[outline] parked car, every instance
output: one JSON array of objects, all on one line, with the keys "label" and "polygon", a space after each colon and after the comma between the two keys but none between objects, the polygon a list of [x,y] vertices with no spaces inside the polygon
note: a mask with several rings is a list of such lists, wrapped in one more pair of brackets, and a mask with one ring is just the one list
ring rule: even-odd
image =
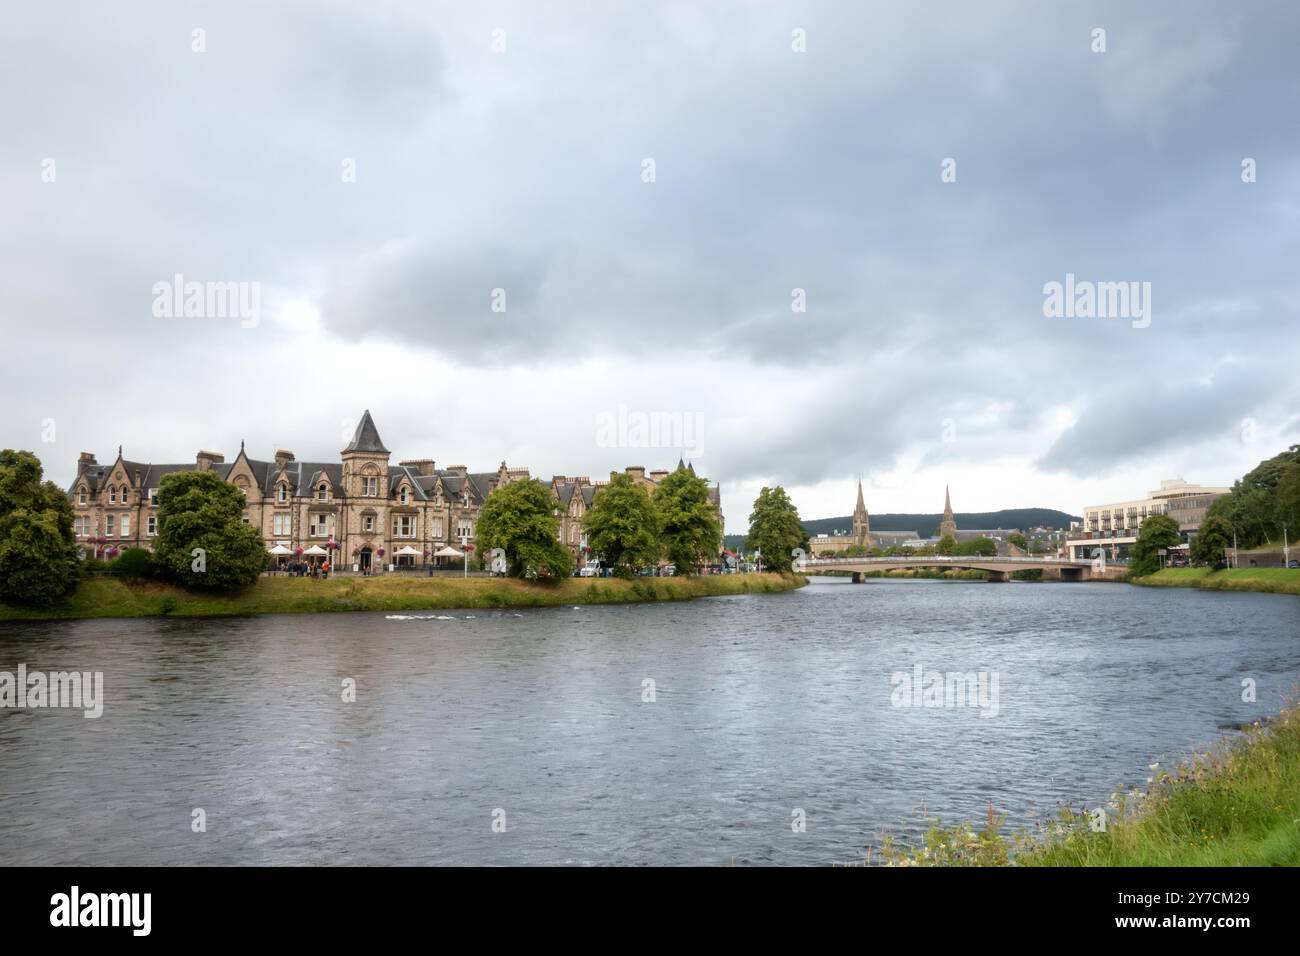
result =
[{"label": "parked car", "polygon": [[1293,559],[1288,563],[1287,567],[1293,569],[1300,568],[1300,561]]},{"label": "parked car", "polygon": [[579,571],[579,577],[597,577],[601,576],[601,564],[599,560],[589,560]]}]

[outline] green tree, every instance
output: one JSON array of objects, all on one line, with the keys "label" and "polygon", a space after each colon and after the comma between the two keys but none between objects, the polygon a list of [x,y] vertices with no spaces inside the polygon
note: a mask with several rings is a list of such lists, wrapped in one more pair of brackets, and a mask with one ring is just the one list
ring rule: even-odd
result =
[{"label": "green tree", "polygon": [[1223,517],[1215,515],[1207,515],[1190,545],[1189,558],[1193,564],[1214,565],[1222,564],[1225,560],[1226,552],[1231,543],[1232,528]]},{"label": "green tree", "polygon": [[951,556],[955,554],[957,549],[957,543],[954,537],[950,535],[945,535],[940,539],[935,548],[935,553],[939,555]]},{"label": "green tree", "polygon": [[1245,550],[1282,538],[1282,524],[1289,524],[1290,515],[1300,519],[1300,501],[1295,500],[1299,493],[1295,488],[1295,467],[1300,461],[1300,445],[1293,445],[1288,450],[1262,462],[1235,483],[1231,492],[1213,503],[1206,515],[1222,517],[1237,533],[1239,546]]},{"label": "green tree", "polygon": [[42,465],[33,453],[6,449],[0,452],[0,600],[13,603],[46,606],[54,604],[74,587],[79,576],[72,507],[66,495],[54,482],[44,481]]},{"label": "green tree", "polygon": [[496,548],[504,549],[510,576],[566,577],[572,569],[573,559],[569,551],[559,540],[559,521],[556,502],[552,498],[548,488],[536,479],[515,480],[496,488],[484,502],[476,529],[476,538],[480,548],[490,551]]},{"label": "green tree", "polygon": [[1293,461],[1288,463],[1282,471],[1276,487],[1274,514],[1274,523],[1285,531],[1284,537],[1288,539],[1296,537],[1300,528],[1300,462]]},{"label": "green tree", "polygon": [[[669,474],[655,489],[652,498],[659,515],[663,553],[676,566],[678,574],[695,574],[701,564],[718,556],[722,534],[718,512],[711,501],[707,482],[683,467]],[[762,559],[766,565],[768,559],[765,552]]]},{"label": "green tree", "polygon": [[1019,533],[1013,533],[1008,538],[1010,544],[1023,551],[1028,552],[1028,546],[1025,537]]},{"label": "green tree", "polygon": [[166,574],[188,587],[225,590],[245,587],[254,584],[268,561],[261,535],[242,521],[245,499],[243,494],[213,471],[181,471],[163,476],[158,485],[158,532],[155,544],[155,557],[158,567]]},{"label": "green tree", "polygon": [[997,544],[991,539],[983,536],[956,544],[955,548],[951,553],[958,556],[997,556]]},{"label": "green tree", "polygon": [[1137,539],[1131,550],[1128,566],[1128,573],[1133,576],[1142,576],[1154,573],[1160,568],[1159,549],[1167,549],[1179,545],[1181,541],[1177,522],[1166,515],[1153,515],[1142,522]]},{"label": "green tree", "polygon": [[750,516],[746,547],[762,551],[764,567],[775,571],[786,572],[792,569],[794,548],[802,548],[806,556],[808,551],[807,540],[797,509],[782,486],[761,488]]},{"label": "green tree", "polygon": [[635,568],[656,562],[659,552],[659,515],[646,488],[623,471],[613,475],[608,484],[598,489],[583,521],[589,547],[623,577],[630,577]]}]

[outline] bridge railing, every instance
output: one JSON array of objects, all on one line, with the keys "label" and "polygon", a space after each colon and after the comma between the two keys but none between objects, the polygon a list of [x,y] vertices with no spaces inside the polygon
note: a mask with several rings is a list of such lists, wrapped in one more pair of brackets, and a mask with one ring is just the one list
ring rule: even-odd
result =
[{"label": "bridge railing", "polygon": [[1090,566],[1093,562],[1087,559],[1074,559],[1047,557],[954,556],[907,556],[843,558],[808,558],[803,562],[805,566],[833,566],[839,564],[935,563],[1013,563],[1031,566]]}]

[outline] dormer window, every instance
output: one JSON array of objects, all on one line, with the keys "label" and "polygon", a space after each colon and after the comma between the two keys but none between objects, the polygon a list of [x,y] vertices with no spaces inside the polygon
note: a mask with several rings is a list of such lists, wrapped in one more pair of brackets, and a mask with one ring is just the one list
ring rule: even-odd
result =
[{"label": "dormer window", "polygon": [[115,486],[110,486],[108,490],[108,499],[110,504],[117,504],[117,490]]},{"label": "dormer window", "polygon": [[288,499],[288,486],[284,483],[277,484],[276,495],[277,503],[287,503]]},{"label": "dormer window", "polygon": [[84,505],[87,503],[87,493],[86,488],[83,486],[78,489],[78,505]]},{"label": "dormer window", "polygon": [[399,500],[402,505],[409,505],[410,497],[409,487],[403,486],[399,493]]},{"label": "dormer window", "polygon": [[156,488],[149,488],[149,500],[151,507],[156,507],[158,503],[157,499],[158,489]]},{"label": "dormer window", "polygon": [[328,485],[323,482],[318,485],[317,494],[318,500],[323,502],[328,500]]}]

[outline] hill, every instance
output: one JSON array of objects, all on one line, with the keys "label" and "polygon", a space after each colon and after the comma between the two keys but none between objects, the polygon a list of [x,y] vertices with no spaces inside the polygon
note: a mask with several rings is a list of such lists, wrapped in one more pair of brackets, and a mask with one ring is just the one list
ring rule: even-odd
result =
[{"label": "hill", "polygon": [[[982,513],[954,513],[958,529],[1028,528],[1040,526],[1063,529],[1068,528],[1071,521],[1081,521],[1080,517],[1052,509],[1040,508],[1021,508]],[[943,517],[941,513],[921,514],[883,514],[870,516],[872,531],[914,531],[924,538],[933,535]],[[846,532],[851,528],[851,516],[804,520],[803,525],[810,537],[820,534],[833,534],[837,529]],[[744,542],[744,535],[726,535],[725,546],[733,550]]]}]

